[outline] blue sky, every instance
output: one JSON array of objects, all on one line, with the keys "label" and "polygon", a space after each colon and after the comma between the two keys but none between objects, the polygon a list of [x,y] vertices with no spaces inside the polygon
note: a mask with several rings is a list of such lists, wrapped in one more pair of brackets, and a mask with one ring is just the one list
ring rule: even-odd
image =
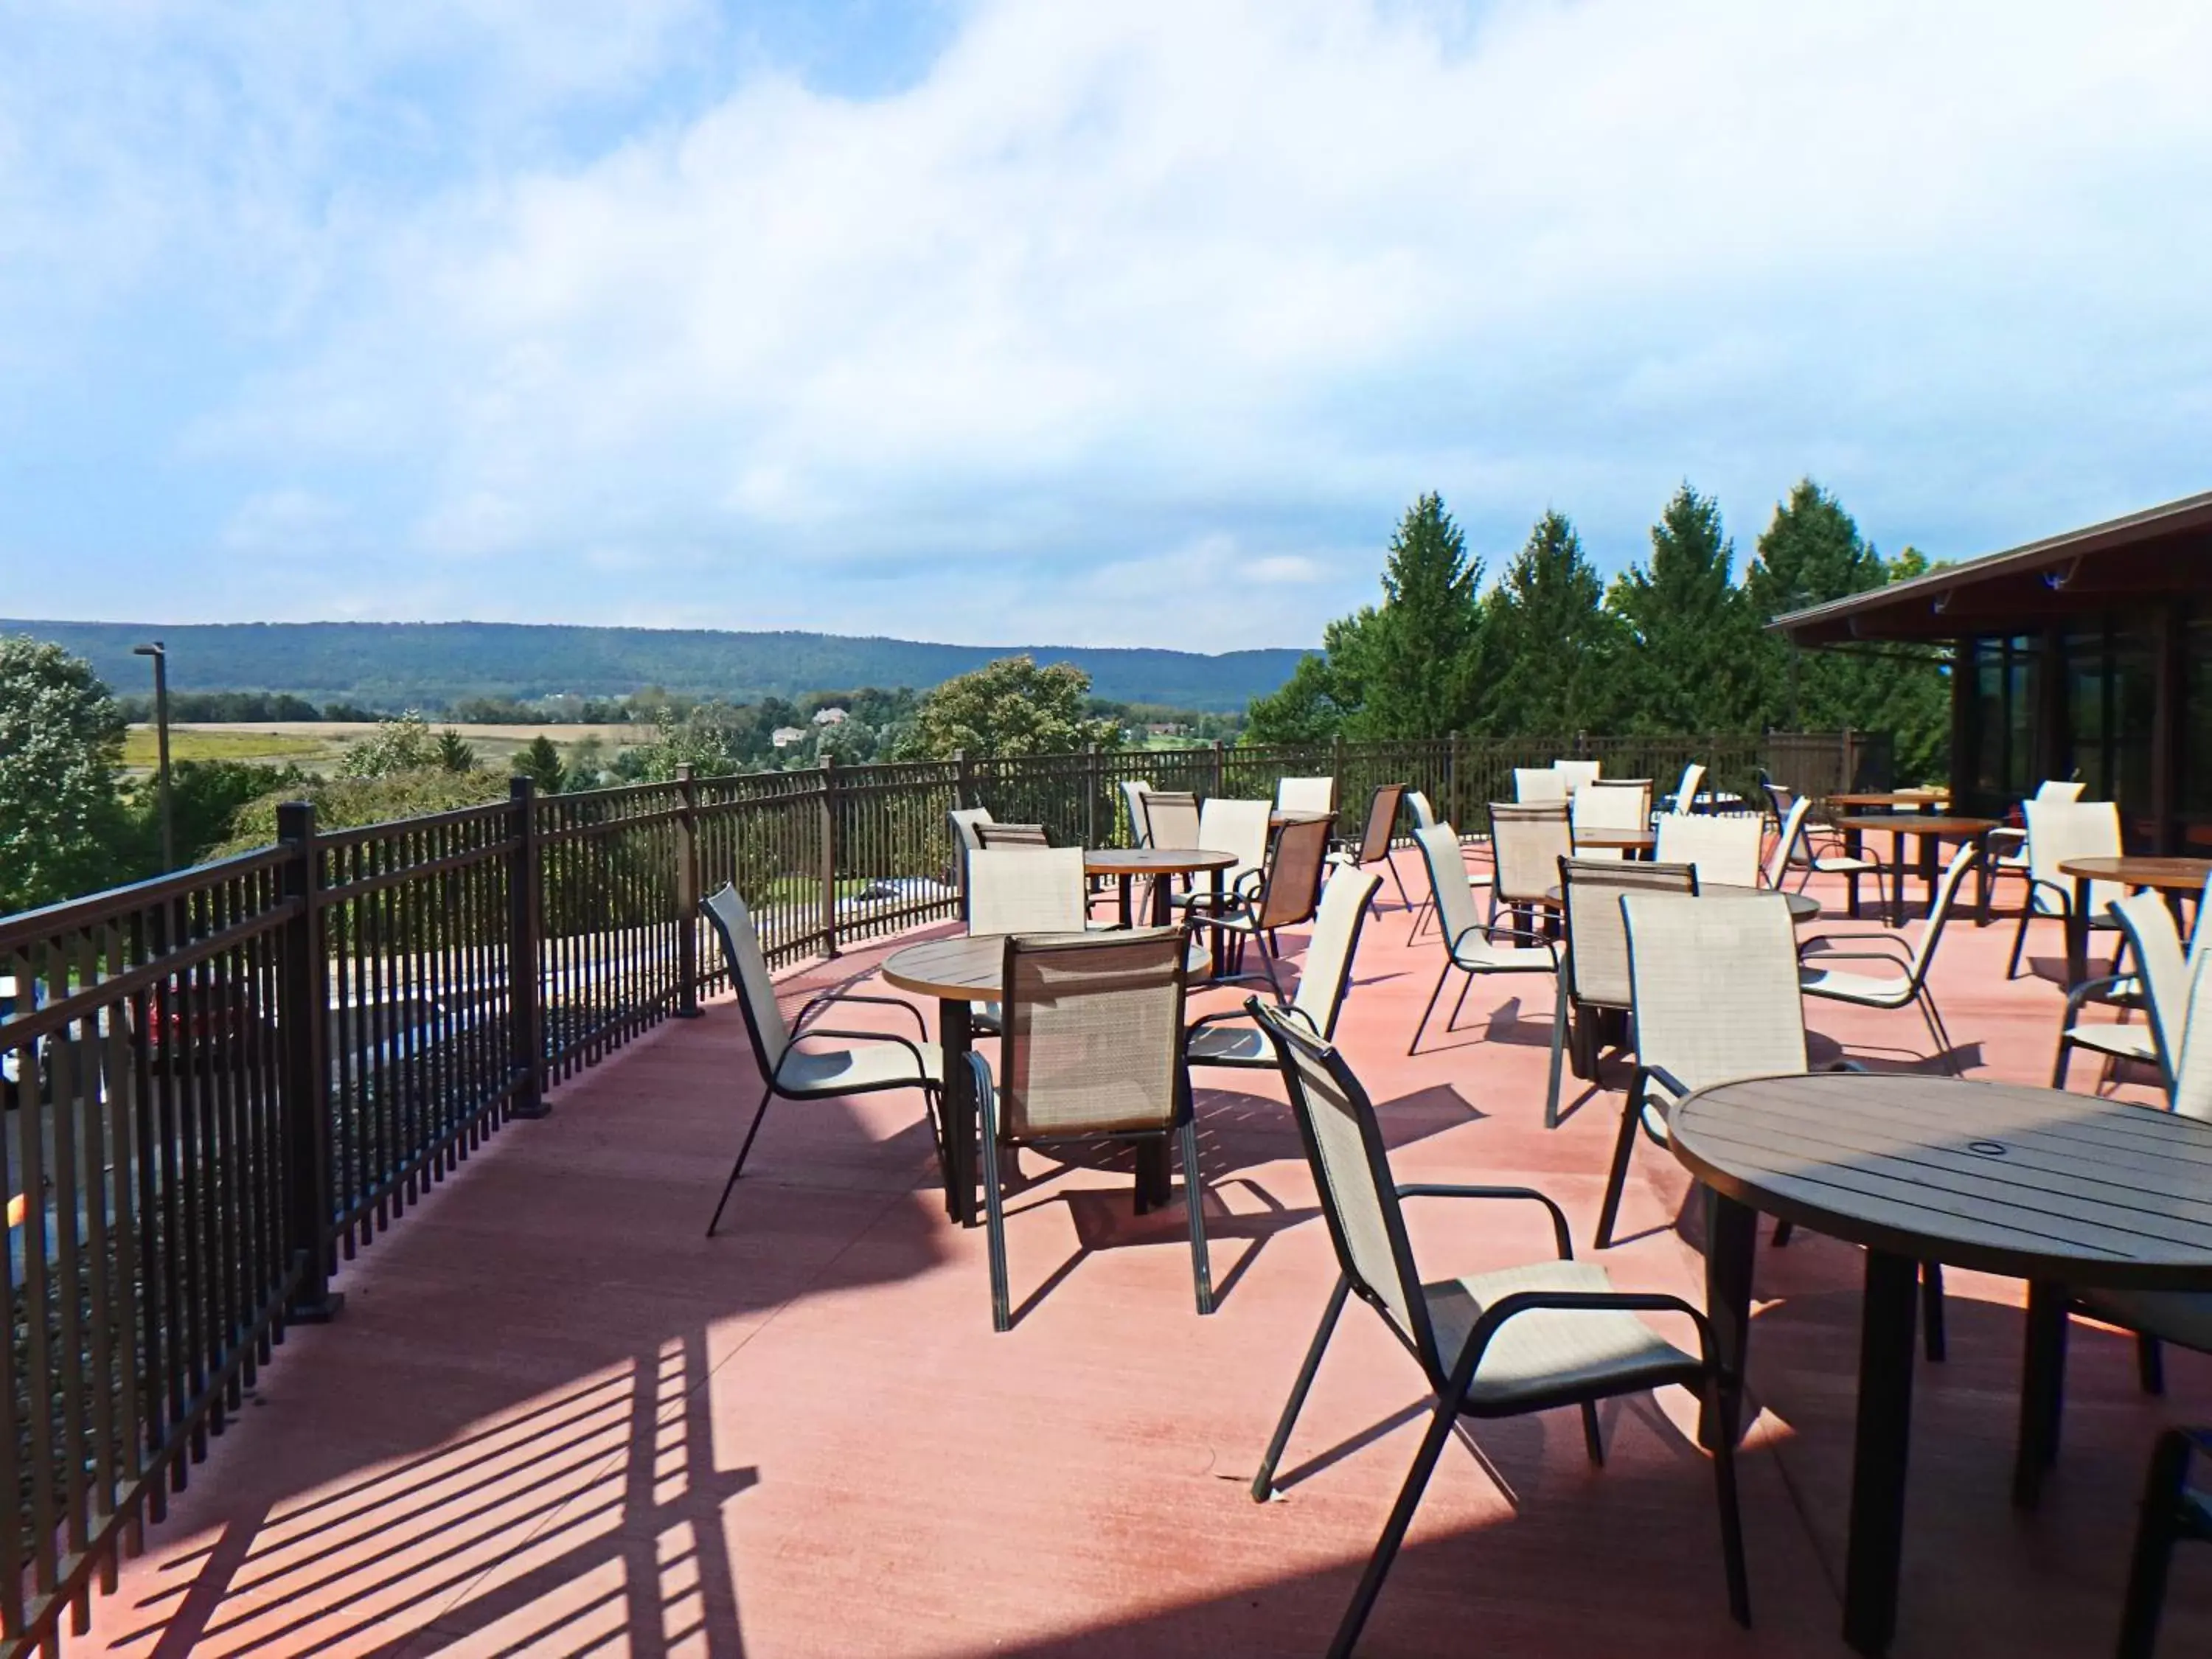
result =
[{"label": "blue sky", "polygon": [[1233,647],[1314,642],[1324,620],[1372,597],[1382,546],[1413,496],[1438,489],[1495,570],[1547,507],[1569,512],[1608,569],[1639,555],[1658,506],[1683,477],[1717,496],[1746,553],[1780,495],[1808,471],[1835,489],[1879,544],[1959,557],[2212,486],[2212,7],[1596,1],[1565,4],[1291,0],[709,4],[703,1],[87,1],[0,9],[0,614],[150,620],[459,617],[869,632],[955,641]]}]

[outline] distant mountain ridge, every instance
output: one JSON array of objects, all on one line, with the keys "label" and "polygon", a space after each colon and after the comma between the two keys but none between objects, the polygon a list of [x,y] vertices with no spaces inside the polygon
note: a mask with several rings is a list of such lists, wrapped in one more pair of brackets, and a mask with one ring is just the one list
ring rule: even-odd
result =
[{"label": "distant mountain ridge", "polygon": [[1210,711],[1234,711],[1286,680],[1304,651],[1271,647],[1211,655],[1162,649],[1032,646],[975,647],[818,634],[472,623],[129,623],[0,618],[0,633],[30,633],[85,658],[116,691],[143,693],[149,671],[131,647],[157,637],[168,647],[170,685],[179,690],[269,690],[388,708],[443,704],[470,696],[623,696],[654,684],[673,692],[742,702],[870,685],[925,689],[1000,657],[1026,652],[1042,662],[1071,662],[1090,673],[1097,696]]}]

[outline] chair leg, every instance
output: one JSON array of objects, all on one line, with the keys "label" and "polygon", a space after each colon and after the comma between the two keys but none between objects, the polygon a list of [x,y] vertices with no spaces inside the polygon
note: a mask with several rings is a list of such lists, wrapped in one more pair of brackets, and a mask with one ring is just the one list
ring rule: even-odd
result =
[{"label": "chair leg", "polygon": [[1595,1241],[1595,1249],[1609,1249],[1623,1194],[1632,1152],[1644,1106],[1644,1089],[1640,1075],[1627,1091]]},{"label": "chair leg", "polygon": [[2070,1064],[2071,1053],[2075,1045],[2069,1041],[2068,1033],[2063,1030],[2059,1038],[2051,1086],[2054,1090],[2063,1090]]},{"label": "chair leg", "polygon": [[1448,1036],[1455,1030],[1457,1021],[1463,1012],[1464,1004],[1476,978],[1473,972],[1469,972],[1455,1002],[1453,1010],[1447,1020],[1446,1029]]},{"label": "chair leg", "polygon": [[1588,1459],[1595,1466],[1602,1467],[1605,1461],[1605,1449],[1595,1401],[1587,1401],[1581,1403],[1580,1411]]},{"label": "chair leg", "polygon": [[978,1102],[982,1154],[979,1159],[984,1182],[993,1323],[994,1333],[1005,1333],[1011,1328],[1009,1278],[1005,1238],[1005,1218],[996,1130],[996,1106],[992,1090],[984,1089]]},{"label": "chair leg", "polygon": [[2152,1659],[2163,1605],[2172,1547],[2180,1533],[2179,1519],[2191,1448],[2188,1436],[2171,1429],[2160,1437],[2152,1458],[2142,1501],[2117,1651],[2119,1659]]},{"label": "chair leg", "polygon": [[707,1230],[707,1237],[712,1237],[763,1120],[766,1108],[773,1096],[774,1091],[772,1085],[763,1094],[732,1166]]},{"label": "chair leg", "polygon": [[1917,996],[1923,1018],[1936,1047],[1936,1057],[1954,1077],[1964,1075],[1932,995],[1924,984],[1919,989]]},{"label": "chair leg", "polygon": [[1200,1176],[1198,1144],[1194,1116],[1188,1114],[1179,1135],[1192,1255],[1194,1297],[1199,1315],[1212,1315],[1215,1306],[1203,1212],[1204,1191]]},{"label": "chair leg", "polygon": [[1455,964],[1449,957],[1415,1031],[1407,1050],[1408,1056],[1415,1053],[1428,1019],[1432,1016],[1435,1007],[1448,979]]},{"label": "chair leg", "polygon": [[1941,1262],[1929,1261],[1921,1265],[1923,1336],[1925,1356],[1930,1363],[1943,1363],[1947,1358],[1943,1273]]},{"label": "chair leg", "polygon": [[2006,975],[2008,981],[2019,977],[2019,966],[2027,939],[2029,923],[2035,913],[2034,895],[2032,890],[2028,899],[2024,904],[2011,951]]},{"label": "chair leg", "polygon": [[1254,1501],[1266,1503],[1273,1493],[1273,1477],[1333,1331],[1348,1297],[1350,1281],[1340,1273],[1250,1490]]},{"label": "chair leg", "polygon": [[1549,1074],[1544,1126],[1548,1129],[1557,1128],[1562,1083],[1563,1053],[1565,1042],[1568,1006],[1568,997],[1565,973],[1559,975],[1549,1061]]},{"label": "chair leg", "polygon": [[1751,1623],[1747,1565],[1735,1462],[1737,1428],[1726,1405],[1726,1390],[1717,1376],[1707,1385],[1707,1407],[1718,1429],[1712,1454],[1721,1528],[1724,1568],[1731,1618],[1747,1629]]},{"label": "chair leg", "polygon": [[1348,1659],[1402,1541],[1435,1465],[1450,1436],[1458,1415],[1455,1401],[1437,1399],[1431,1425],[1328,1651],[1329,1659]]},{"label": "chair leg", "polygon": [[1264,972],[1279,1006],[1287,1006],[1289,1000],[1284,993],[1276,966],[1276,953],[1268,939],[1255,933],[1253,940],[1258,951]]},{"label": "chair leg", "polygon": [[2143,1393],[2156,1396],[2165,1394],[2162,1348],[2160,1339],[2146,1334],[2137,1334],[2137,1358],[2139,1384]]},{"label": "chair leg", "polygon": [[1773,1248],[1786,1248],[1794,1232],[1794,1223],[1785,1219],[1777,1221],[1771,1235],[1771,1243]]},{"label": "chair leg", "polygon": [[1413,909],[1414,905],[1396,866],[1394,854],[1386,852],[1383,860],[1401,897],[1401,907],[1410,911]]}]

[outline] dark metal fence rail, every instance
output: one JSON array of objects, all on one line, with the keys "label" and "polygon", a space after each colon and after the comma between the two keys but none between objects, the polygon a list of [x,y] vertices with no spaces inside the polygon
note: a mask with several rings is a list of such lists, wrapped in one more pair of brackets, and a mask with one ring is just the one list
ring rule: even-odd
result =
[{"label": "dark metal fence rail", "polygon": [[330,1316],[331,1273],[508,1117],[543,1113],[542,1091],[723,984],[723,963],[697,920],[700,896],[733,882],[754,911],[770,962],[786,964],[957,914],[947,812],[976,804],[1073,844],[1127,845],[1124,781],[1212,795],[1269,796],[1285,775],[1335,776],[1343,832],[1356,834],[1375,786],[1411,783],[1463,830],[1486,828],[1487,802],[1513,798],[1511,769],[1580,755],[1669,792],[1685,762],[1705,762],[1714,789],[1750,797],[1760,767],[1808,794],[1887,782],[1887,741],[1848,733],[1195,748],[838,768],[654,784],[540,799],[519,778],[507,802],[369,828],[318,833],[309,806],[282,808],[276,848],[0,922],[0,1044],[9,1106],[0,1140],[0,1188],[21,1201],[0,1302],[12,1339],[0,1352],[0,1484],[17,1494],[16,1521],[0,1529],[0,1659],[54,1644],[71,1608],[81,1629],[94,1586],[112,1587],[118,1552],[220,1432],[288,1320]]}]

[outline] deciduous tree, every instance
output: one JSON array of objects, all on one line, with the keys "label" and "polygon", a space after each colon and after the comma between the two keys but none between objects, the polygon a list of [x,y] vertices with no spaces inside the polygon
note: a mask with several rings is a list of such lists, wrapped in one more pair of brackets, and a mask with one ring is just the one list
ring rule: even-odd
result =
[{"label": "deciduous tree", "polygon": [[1087,673],[1066,663],[1041,667],[1024,654],[1004,659],[941,683],[920,701],[904,752],[915,758],[943,758],[959,751],[979,757],[1018,756],[1073,751],[1094,743],[1103,748],[1119,746],[1121,729],[1111,720],[1088,717],[1085,712],[1091,681]]},{"label": "deciduous tree", "polygon": [[117,878],[114,851],[125,837],[117,786],[125,724],[115,702],[88,664],[48,642],[18,635],[0,637],[0,914],[33,908],[89,891]]}]

